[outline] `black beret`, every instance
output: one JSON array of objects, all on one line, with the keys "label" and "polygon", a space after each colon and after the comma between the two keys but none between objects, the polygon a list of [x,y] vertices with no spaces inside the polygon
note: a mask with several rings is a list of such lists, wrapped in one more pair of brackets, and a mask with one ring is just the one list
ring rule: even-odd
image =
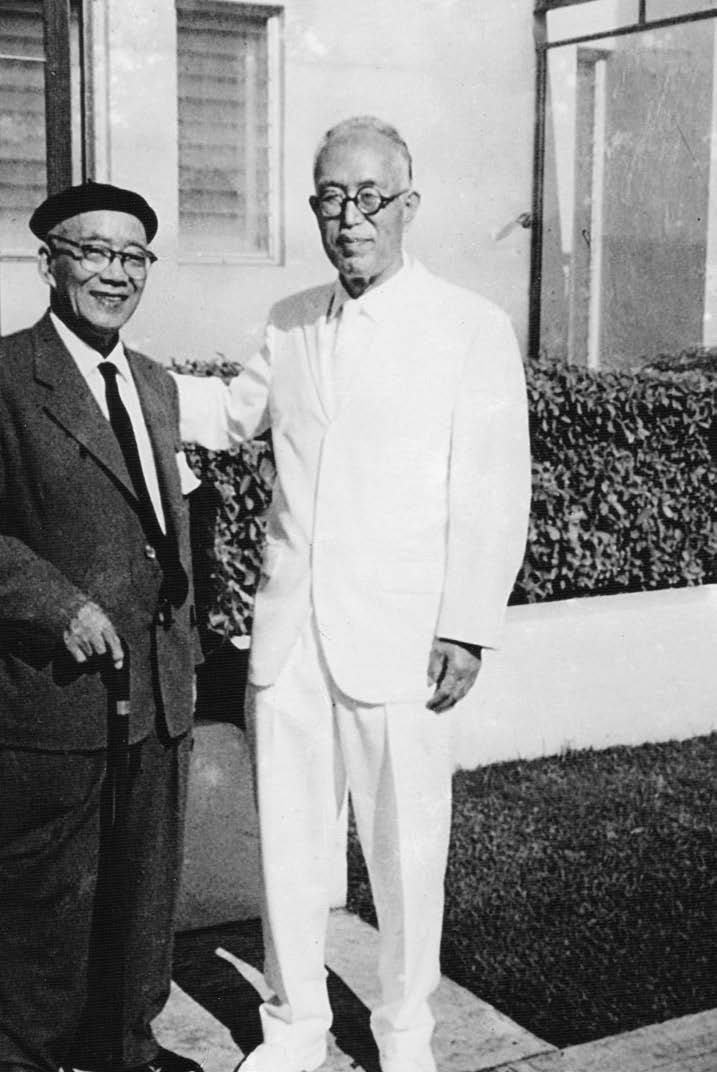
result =
[{"label": "black beret", "polygon": [[156,214],[144,198],[135,192],[104,183],[88,182],[70,187],[48,197],[34,212],[29,223],[30,230],[43,241],[54,226],[67,219],[82,213],[107,210],[122,212],[135,216],[144,226],[148,243],[152,240],[157,232],[158,222]]}]

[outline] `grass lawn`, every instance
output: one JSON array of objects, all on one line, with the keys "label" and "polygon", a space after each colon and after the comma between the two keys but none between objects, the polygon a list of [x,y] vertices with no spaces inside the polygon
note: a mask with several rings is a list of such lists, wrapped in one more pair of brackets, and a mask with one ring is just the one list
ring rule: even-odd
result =
[{"label": "grass lawn", "polygon": [[[560,757],[503,763],[456,775],[454,789],[454,826],[446,884],[446,904],[442,972],[541,1037],[561,1047],[717,1006],[715,823],[715,786],[717,782],[717,735],[679,742],[568,753]],[[376,922],[361,852],[352,823],[349,839],[349,908],[371,922]]]}]

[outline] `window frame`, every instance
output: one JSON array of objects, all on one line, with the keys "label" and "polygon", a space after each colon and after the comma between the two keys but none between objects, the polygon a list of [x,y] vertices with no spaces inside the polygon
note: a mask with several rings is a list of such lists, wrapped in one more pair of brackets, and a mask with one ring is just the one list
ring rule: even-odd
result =
[{"label": "window frame", "polygon": [[[72,183],[71,69],[70,50],[70,0],[43,0],[44,41],[45,55],[45,102],[46,158],[48,194],[56,193]],[[81,11],[79,23],[82,27],[83,15]]]},{"label": "window frame", "polygon": [[[72,103],[72,9],[77,13],[79,34],[80,146],[80,173],[82,181],[86,180],[89,168],[87,130],[87,58],[85,30],[88,0],[42,0],[41,9],[42,13],[44,58],[36,60],[44,67],[45,163],[48,196],[60,191],[73,183],[73,126]],[[15,248],[0,248],[0,262],[34,260],[37,255],[29,247]]]},{"label": "window frame", "polygon": [[[266,24],[268,77],[267,82],[268,103],[267,116],[269,155],[267,168],[269,233],[267,252],[253,253],[239,250],[211,251],[183,249],[181,219],[178,213],[177,223],[178,261],[179,265],[240,265],[264,267],[282,266],[285,262],[284,189],[284,144],[283,140],[284,120],[284,29],[285,9],[283,4],[246,3],[242,0],[217,0],[229,7],[235,7],[245,16],[264,20]],[[177,193],[179,193],[179,169],[177,175]],[[179,132],[177,128],[177,145],[179,145]],[[178,15],[176,0],[174,12]],[[179,51],[177,47],[177,63],[179,60]]]},{"label": "window frame", "polygon": [[553,49],[576,44],[586,44],[606,39],[705,20],[717,18],[717,3],[707,10],[659,18],[648,18],[647,13],[647,0],[638,0],[638,21],[618,28],[587,34],[552,42],[548,41],[547,18],[549,11],[582,5],[593,0],[534,0],[533,27],[536,56],[535,79],[535,107],[533,153],[533,185],[531,215],[531,232],[527,355],[529,361],[538,360],[540,355],[542,302],[543,214],[547,110],[548,53]]}]

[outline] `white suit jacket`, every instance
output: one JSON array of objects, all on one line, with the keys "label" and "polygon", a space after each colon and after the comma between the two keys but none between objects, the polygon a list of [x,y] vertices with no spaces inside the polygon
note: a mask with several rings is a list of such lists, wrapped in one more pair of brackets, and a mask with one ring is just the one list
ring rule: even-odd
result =
[{"label": "white suit jacket", "polygon": [[486,299],[441,280],[410,259],[399,273],[361,298],[372,321],[372,343],[352,367],[345,397],[334,413],[326,401],[319,357],[334,285],[312,289],[279,302],[271,312],[264,345],[228,388],[213,378],[179,377],[182,437],[213,449],[224,449],[271,426],[277,469],[262,576],[256,601],[249,679],[260,687],[274,682],[313,606],[327,663],[335,682],[346,695],[369,704],[425,699],[427,662],[434,635],[493,647],[499,644],[506,603],[524,552],[530,492],[530,466],[525,384],[517,344],[507,316]]}]

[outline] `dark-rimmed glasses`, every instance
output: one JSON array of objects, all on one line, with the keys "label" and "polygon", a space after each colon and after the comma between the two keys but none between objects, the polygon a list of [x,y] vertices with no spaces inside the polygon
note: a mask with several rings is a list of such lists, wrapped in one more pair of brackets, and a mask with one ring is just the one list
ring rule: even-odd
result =
[{"label": "dark-rimmed glasses", "polygon": [[389,197],[384,197],[376,187],[363,187],[353,196],[349,196],[344,192],[337,190],[328,190],[310,198],[311,205],[318,214],[324,219],[332,219],[340,217],[348,203],[353,203],[364,216],[370,217],[375,215],[389,204],[401,196],[408,193],[410,189],[404,189]]},{"label": "dark-rimmed glasses", "polygon": [[[52,253],[64,253],[80,263],[81,267],[92,274],[104,271],[115,259],[119,260],[124,271],[130,278],[139,280],[145,278],[151,265],[157,261],[157,257],[152,251],[136,247],[125,250],[116,250],[102,243],[88,242],[77,242],[63,236],[48,236],[46,242]],[[70,249],[56,248],[57,242],[79,251],[75,253]]]}]

